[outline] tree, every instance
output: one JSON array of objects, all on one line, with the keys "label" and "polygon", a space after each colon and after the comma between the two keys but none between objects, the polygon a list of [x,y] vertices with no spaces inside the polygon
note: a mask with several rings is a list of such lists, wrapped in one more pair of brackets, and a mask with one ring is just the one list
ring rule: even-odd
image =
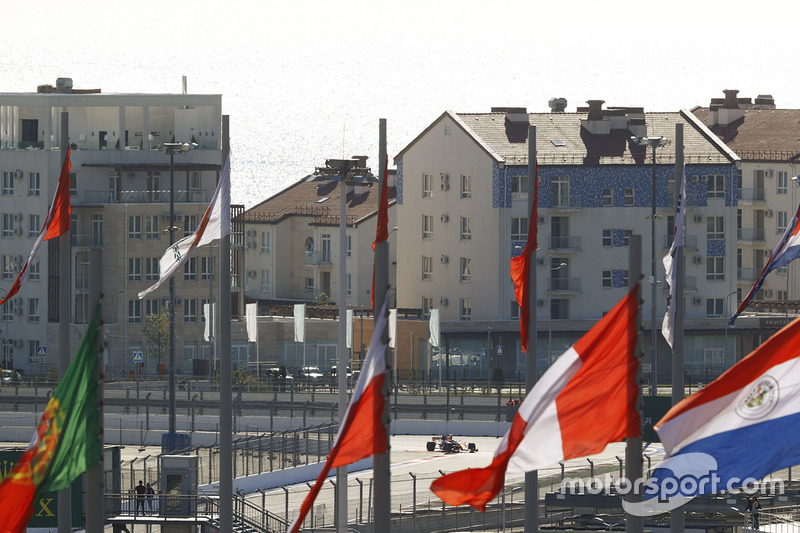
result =
[{"label": "tree", "polygon": [[167,313],[161,313],[147,315],[143,331],[146,341],[147,354],[156,357],[157,364],[161,364],[162,360],[169,350],[169,319]]}]

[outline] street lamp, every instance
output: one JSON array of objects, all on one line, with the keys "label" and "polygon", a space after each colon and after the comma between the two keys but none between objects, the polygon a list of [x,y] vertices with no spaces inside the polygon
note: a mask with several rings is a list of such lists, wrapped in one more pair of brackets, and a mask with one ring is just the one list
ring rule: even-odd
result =
[{"label": "street lamp", "polygon": [[[172,275],[169,280],[169,349],[168,372],[169,406],[169,421],[168,432],[171,436],[176,434],[176,409],[175,386],[175,279]],[[174,206],[174,157],[176,153],[184,155],[190,151],[196,144],[169,142],[162,145],[162,150],[170,156],[169,171],[170,176],[169,215],[169,223],[170,247],[175,241],[175,232],[176,228],[174,224],[175,219]],[[174,446],[173,442],[170,446]]]},{"label": "street lamp", "polygon": [[651,211],[650,219],[651,223],[651,307],[652,311],[651,322],[651,360],[653,381],[651,387],[651,396],[657,396],[657,347],[656,322],[656,237],[655,229],[656,211],[656,148],[669,144],[669,141],[662,136],[656,137],[642,137],[632,136],[630,141],[640,146],[650,146],[652,149],[652,188]]},{"label": "street lamp", "polygon": [[[327,159],[324,167],[317,167],[312,175],[306,177],[304,181],[338,181],[340,197],[339,232],[339,289],[338,302],[339,328],[337,373],[339,418],[343,418],[347,405],[347,398],[346,367],[347,363],[346,334],[346,313],[347,309],[346,292],[346,208],[347,185],[365,184],[378,181],[377,177],[373,176],[369,168],[362,166],[364,159],[353,158],[351,159]],[[347,526],[347,467],[338,467],[337,475],[336,515],[338,519],[337,531],[345,531]]]}]

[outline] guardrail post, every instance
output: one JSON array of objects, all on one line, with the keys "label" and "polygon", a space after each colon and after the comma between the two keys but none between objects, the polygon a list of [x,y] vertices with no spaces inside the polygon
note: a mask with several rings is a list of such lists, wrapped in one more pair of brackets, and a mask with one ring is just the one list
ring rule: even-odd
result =
[{"label": "guardrail post", "polygon": [[623,460],[620,456],[615,456],[619,463],[619,476],[620,480],[624,478],[624,467]]},{"label": "guardrail post", "polygon": [[363,480],[357,477],[356,480],[359,485],[359,503],[358,520],[357,518],[358,523],[361,523],[363,519]]},{"label": "guardrail post", "polygon": [[284,489],[285,495],[285,518],[287,522],[288,524],[290,520],[289,511],[289,491],[287,487],[286,486],[282,486],[283,491]]},{"label": "guardrail post", "polygon": [[408,473],[412,478],[412,518],[412,532],[416,533],[416,523],[417,501],[417,493],[416,489],[417,479],[416,475],[410,472]]}]

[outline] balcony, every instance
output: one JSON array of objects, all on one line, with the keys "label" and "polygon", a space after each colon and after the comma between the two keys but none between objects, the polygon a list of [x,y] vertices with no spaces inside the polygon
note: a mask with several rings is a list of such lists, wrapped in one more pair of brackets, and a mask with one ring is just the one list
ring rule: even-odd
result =
[{"label": "balcony", "polygon": [[[78,195],[71,196],[72,205],[91,204],[169,204],[170,191],[107,191],[83,191]],[[176,190],[174,197],[176,203],[209,203],[213,192],[205,190]]]},{"label": "balcony", "polygon": [[738,240],[742,243],[760,243],[766,241],[764,236],[765,232],[764,228],[742,228],[738,230]]},{"label": "balcony", "polygon": [[568,294],[577,294],[581,292],[581,278],[550,278],[549,283],[549,291],[553,293]]},{"label": "balcony", "polygon": [[581,238],[578,236],[550,236],[548,248],[550,250],[563,252],[570,251],[579,251],[581,248]]},{"label": "balcony", "polygon": [[563,211],[568,210],[579,210],[582,206],[582,197],[573,195],[554,195],[552,198],[551,208]]},{"label": "balcony", "polygon": [[765,202],[765,189],[761,188],[748,188],[744,189],[738,189],[738,199],[740,203],[752,204]]},{"label": "balcony", "polygon": [[753,268],[738,268],[737,271],[738,281],[751,283],[755,281],[760,271]]},{"label": "balcony", "polygon": [[331,265],[331,254],[329,253],[314,251],[305,251],[305,265]]}]

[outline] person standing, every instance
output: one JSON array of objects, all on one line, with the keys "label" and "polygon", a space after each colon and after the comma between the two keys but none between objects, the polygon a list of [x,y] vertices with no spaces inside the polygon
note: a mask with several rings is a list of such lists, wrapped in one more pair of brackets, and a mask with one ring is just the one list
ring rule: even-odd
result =
[{"label": "person standing", "polygon": [[152,488],[150,483],[148,483],[146,489],[147,498],[148,502],[148,507],[150,512],[153,512],[155,507],[155,493],[153,488]]},{"label": "person standing", "polygon": [[140,506],[143,515],[145,511],[145,501],[147,489],[144,485],[141,479],[138,484],[135,488],[136,496],[136,505],[135,512],[138,513]]}]

